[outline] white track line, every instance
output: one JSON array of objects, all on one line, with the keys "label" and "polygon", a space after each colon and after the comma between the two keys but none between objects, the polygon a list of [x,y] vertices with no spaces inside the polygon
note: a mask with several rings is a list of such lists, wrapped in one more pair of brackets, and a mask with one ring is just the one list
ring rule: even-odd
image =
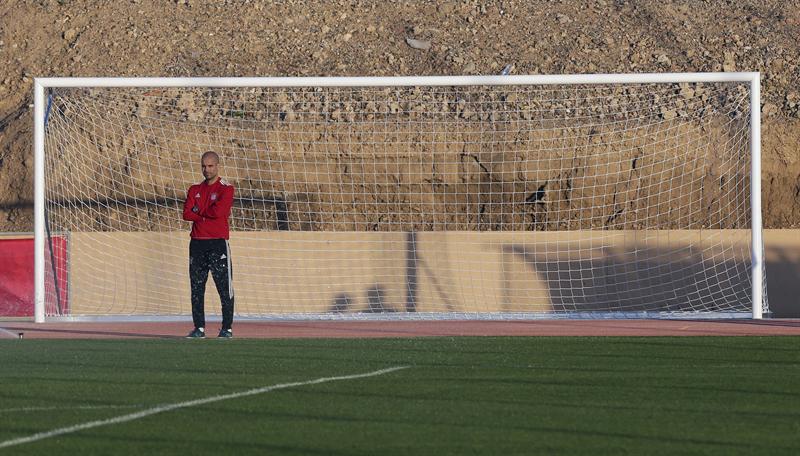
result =
[{"label": "white track line", "polygon": [[0,333],[4,333],[14,338],[18,338],[18,333],[12,332],[4,328],[0,327]]},{"label": "white track line", "polygon": [[0,442],[0,448],[5,448],[22,444],[34,442],[61,435],[68,434],[83,430],[114,424],[118,424],[135,420],[159,413],[211,403],[229,399],[233,399],[265,393],[277,390],[342,380],[350,380],[377,376],[404,369],[410,366],[399,366],[366,373],[332,377],[325,377],[307,381],[278,384],[235,393],[215,396],[160,406],[134,413],[103,420],[99,420],[39,433],[28,436]]}]

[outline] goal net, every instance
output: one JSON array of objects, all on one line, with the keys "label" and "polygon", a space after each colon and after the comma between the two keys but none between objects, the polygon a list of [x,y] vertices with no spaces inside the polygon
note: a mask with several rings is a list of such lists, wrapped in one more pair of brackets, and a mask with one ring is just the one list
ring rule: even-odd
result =
[{"label": "goal net", "polygon": [[[637,78],[634,74],[601,78],[516,76],[439,78],[63,79],[38,80],[39,210],[39,311],[48,317],[188,317],[190,310],[188,270],[189,224],[180,217],[188,186],[201,181],[200,155],[209,150],[220,154],[220,176],[236,187],[230,222],[236,314],[240,317],[301,318],[460,318],[758,316],[768,310],[762,276],[760,222],[754,160],[753,73]],[[211,279],[206,292],[206,313],[219,313],[219,299]]]}]

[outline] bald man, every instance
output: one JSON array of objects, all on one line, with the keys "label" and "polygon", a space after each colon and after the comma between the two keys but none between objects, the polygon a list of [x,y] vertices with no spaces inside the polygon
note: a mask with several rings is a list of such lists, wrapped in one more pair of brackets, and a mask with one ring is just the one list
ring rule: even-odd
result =
[{"label": "bald man", "polygon": [[211,273],[220,297],[222,313],[222,323],[218,338],[233,338],[232,327],[234,304],[231,255],[229,243],[229,219],[234,195],[234,187],[219,176],[219,155],[212,151],[207,151],[201,157],[202,173],[205,179],[201,182],[190,187],[184,204],[183,219],[192,222],[189,256],[189,271],[191,290],[191,300],[194,329],[189,333],[188,338],[205,338],[204,295],[209,272]]}]

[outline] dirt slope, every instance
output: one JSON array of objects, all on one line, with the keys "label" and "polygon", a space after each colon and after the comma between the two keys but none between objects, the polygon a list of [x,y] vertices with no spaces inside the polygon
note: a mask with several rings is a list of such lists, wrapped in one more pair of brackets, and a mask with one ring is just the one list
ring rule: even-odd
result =
[{"label": "dirt slope", "polygon": [[[800,227],[800,0],[699,1],[486,1],[433,2],[361,1],[196,1],[6,0],[0,3],[0,231],[30,231],[32,227],[32,77],[44,76],[236,76],[497,74],[510,63],[514,74],[697,71],[762,71],[764,221],[767,228]],[[428,50],[413,49],[406,43],[408,37],[431,42]]]}]

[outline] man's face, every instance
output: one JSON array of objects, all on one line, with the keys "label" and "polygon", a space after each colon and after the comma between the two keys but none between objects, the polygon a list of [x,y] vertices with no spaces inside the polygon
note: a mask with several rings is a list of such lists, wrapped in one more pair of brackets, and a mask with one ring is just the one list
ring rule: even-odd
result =
[{"label": "man's face", "polygon": [[208,182],[212,182],[217,177],[218,173],[218,164],[217,160],[213,157],[208,157],[201,160],[202,171],[203,175]]}]

